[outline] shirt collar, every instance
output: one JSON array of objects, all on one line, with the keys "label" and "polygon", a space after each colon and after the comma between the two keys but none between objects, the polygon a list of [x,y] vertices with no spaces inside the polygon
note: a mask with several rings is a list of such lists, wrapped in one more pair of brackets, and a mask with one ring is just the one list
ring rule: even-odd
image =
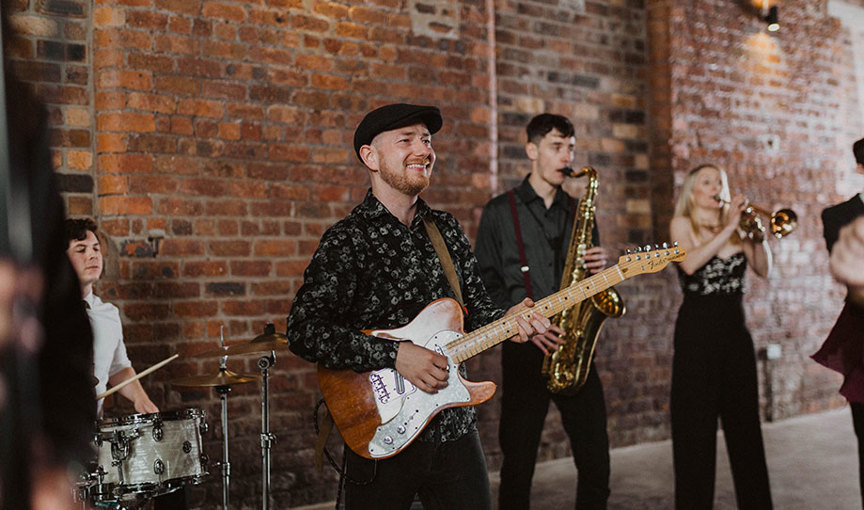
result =
[{"label": "shirt collar", "polygon": [[[366,219],[370,220],[388,216],[398,221],[386,207],[372,192],[370,187],[363,201],[358,208],[358,212]],[[423,218],[431,212],[431,208],[427,205],[423,199],[418,197],[417,210],[412,224],[418,220]]]},{"label": "shirt collar", "polygon": [[[540,200],[542,203],[542,198],[538,195],[532,186],[529,181],[530,174],[525,177],[520,185],[515,190],[516,194],[524,204],[528,205],[531,202],[535,200]],[[558,187],[552,204],[553,207],[557,206],[569,210],[571,197],[560,187]]]}]

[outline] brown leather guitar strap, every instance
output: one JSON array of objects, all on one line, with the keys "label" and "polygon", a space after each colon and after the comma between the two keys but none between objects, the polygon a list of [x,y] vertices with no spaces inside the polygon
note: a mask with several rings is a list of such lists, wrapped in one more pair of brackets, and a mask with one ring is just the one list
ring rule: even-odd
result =
[{"label": "brown leather guitar strap", "polygon": [[457,302],[461,305],[463,309],[465,308],[460,285],[451,256],[441,233],[434,221],[427,214],[423,219],[424,226],[435,250],[448,281],[456,297]]}]

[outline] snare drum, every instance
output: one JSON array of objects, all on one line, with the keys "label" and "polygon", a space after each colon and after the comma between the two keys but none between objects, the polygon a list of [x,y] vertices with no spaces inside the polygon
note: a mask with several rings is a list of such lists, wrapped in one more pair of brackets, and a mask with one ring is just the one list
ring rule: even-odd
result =
[{"label": "snare drum", "polygon": [[207,474],[207,458],[203,452],[201,436],[207,429],[204,411],[192,408],[176,412],[128,415],[124,417],[99,420],[95,442],[98,452],[96,471],[104,474],[99,485],[106,488],[92,495],[97,501],[119,500],[131,497],[152,497],[171,492],[187,484],[199,484]]}]

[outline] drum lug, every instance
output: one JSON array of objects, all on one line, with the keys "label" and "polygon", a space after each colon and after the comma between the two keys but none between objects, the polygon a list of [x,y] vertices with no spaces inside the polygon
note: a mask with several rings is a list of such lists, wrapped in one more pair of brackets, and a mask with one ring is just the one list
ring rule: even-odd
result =
[{"label": "drum lug", "polygon": [[202,467],[202,471],[206,472],[209,464],[209,456],[205,454],[202,453],[199,458]]},{"label": "drum lug", "polygon": [[163,440],[164,434],[162,426],[162,420],[155,422],[152,432],[153,438],[156,442],[160,442]]},{"label": "drum lug", "polygon": [[157,459],[154,463],[153,468],[155,474],[160,475],[164,474],[165,470],[165,466],[163,461],[161,459]]},{"label": "drum lug", "polygon": [[205,435],[209,430],[209,426],[207,422],[202,421],[199,426],[200,434]]}]

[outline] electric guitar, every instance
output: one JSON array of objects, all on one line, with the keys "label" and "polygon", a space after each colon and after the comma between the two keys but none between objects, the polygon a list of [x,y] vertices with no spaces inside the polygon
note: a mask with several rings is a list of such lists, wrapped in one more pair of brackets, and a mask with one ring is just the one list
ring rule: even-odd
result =
[{"label": "electric guitar", "polygon": [[632,276],[661,271],[670,261],[681,262],[686,256],[686,251],[678,246],[668,247],[651,251],[640,251],[620,257],[617,264],[536,302],[534,307],[502,318],[467,334],[463,331],[463,317],[460,305],[453,299],[441,298],[427,305],[409,324],[396,329],[363,331],[369,335],[386,339],[410,341],[448,357],[449,384],[434,394],[421,391],[392,368],[360,373],[350,370],[331,370],[318,365],[319,385],[330,412],[347,445],[360,456],[371,459],[387,458],[396,455],[414,440],[438,412],[446,408],[481,404],[490,399],[497,387],[492,381],[474,382],[465,380],[459,374],[460,363],[502,342],[518,333],[517,315],[527,320],[535,312],[550,317]]}]

